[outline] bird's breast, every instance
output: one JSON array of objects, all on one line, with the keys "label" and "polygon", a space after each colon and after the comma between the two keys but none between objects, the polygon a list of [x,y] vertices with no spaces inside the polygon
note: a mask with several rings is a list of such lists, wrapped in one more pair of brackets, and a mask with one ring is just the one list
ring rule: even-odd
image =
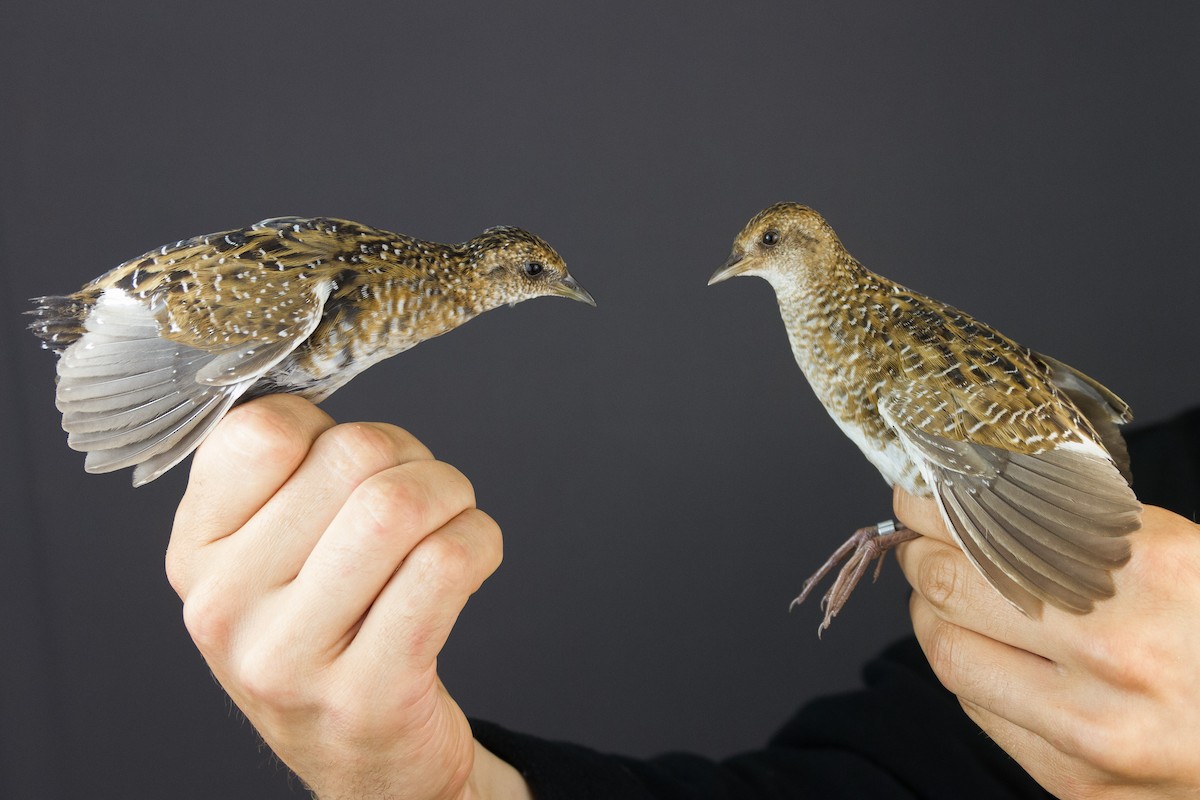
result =
[{"label": "bird's breast", "polygon": [[810,301],[795,303],[781,301],[780,308],[795,359],[818,399],[844,434],[854,442],[890,485],[898,485],[915,494],[929,494],[917,465],[879,413],[878,403],[891,378],[878,354],[862,340],[863,320],[850,320],[851,309],[825,308]]},{"label": "bird's breast", "polygon": [[281,388],[299,393],[315,401],[322,399],[374,364],[401,353],[426,340],[446,333],[476,315],[477,311],[438,288],[396,281],[342,287],[327,305],[322,321],[309,339],[301,344],[276,370],[272,378]]}]

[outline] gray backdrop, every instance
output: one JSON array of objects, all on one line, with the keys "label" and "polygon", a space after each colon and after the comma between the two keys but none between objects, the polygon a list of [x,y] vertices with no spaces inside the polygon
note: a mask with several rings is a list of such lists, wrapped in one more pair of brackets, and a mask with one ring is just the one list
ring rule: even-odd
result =
[{"label": "gray backdrop", "polygon": [[343,216],[428,239],[460,241],[495,223],[527,226],[555,244],[600,307],[546,300],[496,312],[366,373],[325,405],[338,420],[373,419],[405,425],[474,480],[481,503],[505,528],[506,564],[470,604],[441,661],[446,683],[468,713],[528,731],[637,755],[682,748],[717,756],[756,746],[806,698],[855,686],[862,661],[907,630],[906,589],[893,562],[878,586],[863,589],[821,642],[816,607],[786,612],[802,580],[852,528],[889,515],[889,491],[816,403],[791,359],[769,287],[760,280],[704,286],[743,223],[767,203],[790,198],[818,207],[867,266],[973,312],[1021,341],[1090,372],[1127,398],[1143,422],[1163,418],[1200,399],[1196,362],[1200,6],[1189,4],[646,3],[112,2],[101,4],[18,3],[5,10],[0,43],[0,331],[3,532],[0,539],[0,795],[7,797],[302,797],[214,684],[180,623],[180,605],[164,579],[161,560],[186,467],[135,492],[126,473],[90,477],[65,442],[52,401],[54,361],[23,328],[27,297],[70,291],[119,262],[165,242],[285,214]]}]

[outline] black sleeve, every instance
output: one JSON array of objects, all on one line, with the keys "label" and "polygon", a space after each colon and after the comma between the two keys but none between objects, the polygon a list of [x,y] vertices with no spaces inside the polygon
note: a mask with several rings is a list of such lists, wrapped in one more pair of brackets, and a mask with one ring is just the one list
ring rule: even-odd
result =
[{"label": "black sleeve", "polygon": [[869,664],[864,673],[866,689],[818,700],[804,707],[764,748],[718,762],[688,754],[670,754],[647,760],[606,755],[578,746],[541,740],[481,722],[473,723],[476,737],[487,748],[524,774],[538,800],[793,800],[797,798],[898,800],[903,799],[1043,800],[1049,796],[965,716],[954,697],[939,685],[914,638],[898,642]]},{"label": "black sleeve", "polygon": [[[865,689],[817,700],[802,708],[764,748],[718,762],[688,754],[668,754],[648,761],[603,754],[580,746],[537,739],[479,721],[472,722],[477,739],[492,752],[515,766],[526,778],[537,800],[793,800],[797,798],[896,800],[1013,800],[1051,797],[962,713],[956,699],[940,685],[914,639],[910,638],[893,645],[864,669]],[[1158,505],[1195,520],[1200,509],[1200,411],[1199,407],[1168,422],[1130,431],[1127,435],[1136,490],[1143,503]]]},{"label": "black sleeve", "polygon": [[1188,411],[1165,423],[1134,429],[1126,435],[1134,481],[1132,486],[1142,503],[1163,507],[1191,520],[1200,520],[1200,407]]}]

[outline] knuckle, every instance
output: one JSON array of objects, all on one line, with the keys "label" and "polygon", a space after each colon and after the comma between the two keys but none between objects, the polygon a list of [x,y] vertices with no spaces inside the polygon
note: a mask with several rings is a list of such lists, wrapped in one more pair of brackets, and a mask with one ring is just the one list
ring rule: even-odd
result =
[{"label": "knuckle", "polygon": [[190,571],[190,559],[182,555],[180,547],[173,543],[167,549],[165,556],[165,570],[168,583],[181,599],[185,599],[188,591]]},{"label": "knuckle", "polygon": [[1152,546],[1136,546],[1132,549],[1131,562],[1127,568],[1136,582],[1139,590],[1147,594],[1146,603],[1160,603],[1177,591],[1177,587],[1190,585],[1195,581],[1197,567],[1193,537],[1158,535],[1153,539]]},{"label": "knuckle", "polygon": [[460,591],[476,582],[472,551],[466,543],[457,538],[445,536],[435,536],[422,541],[408,556],[418,580],[430,594],[440,596]]},{"label": "knuckle", "polygon": [[487,568],[487,574],[491,574],[501,565],[504,555],[503,535],[499,526],[488,514],[473,508],[470,512],[473,524],[477,525],[480,536],[480,541],[484,554],[482,559]]},{"label": "knuckle", "polygon": [[1089,716],[1073,721],[1069,729],[1062,734],[1062,748],[1102,773],[1113,775],[1121,775],[1129,779],[1149,778],[1155,774],[1160,748],[1154,744],[1155,739],[1147,739],[1136,715],[1108,715],[1100,719]]},{"label": "knuckle", "polygon": [[220,423],[220,436],[237,457],[281,463],[299,463],[307,453],[311,442],[303,428],[295,424],[295,420],[278,413],[272,404],[252,402],[235,407]]},{"label": "knuckle", "polygon": [[962,641],[961,630],[957,626],[938,620],[928,633],[927,652],[931,667],[944,685],[952,691],[960,685],[963,672],[960,653]]},{"label": "knuckle", "polygon": [[238,693],[256,707],[268,707],[277,711],[291,711],[305,706],[309,700],[305,688],[307,684],[298,673],[287,649],[270,640],[258,642],[246,649],[239,657],[233,672],[233,679]]},{"label": "knuckle", "polygon": [[919,566],[916,590],[937,608],[945,608],[954,597],[962,581],[962,570],[963,560],[958,552],[949,547],[939,547],[927,555]]},{"label": "knuckle", "polygon": [[475,491],[472,483],[462,472],[452,465],[442,462],[432,461],[428,465],[430,469],[441,472],[437,479],[445,482],[448,488],[453,488],[456,506],[462,509],[473,508],[476,503]]},{"label": "knuckle", "polygon": [[433,458],[428,449],[410,434],[395,426],[377,423],[355,422],[335,426],[324,433],[321,438],[322,443],[329,448],[337,469],[342,473],[351,475],[376,472],[406,461]]},{"label": "knuckle", "polygon": [[1088,670],[1102,677],[1107,683],[1128,692],[1142,692],[1152,690],[1158,682],[1161,662],[1157,649],[1141,637],[1128,635],[1122,632],[1095,631],[1080,639],[1080,659]]},{"label": "knuckle", "polygon": [[1092,775],[1121,776],[1123,780],[1135,782],[1155,782],[1170,772],[1170,748],[1165,746],[1159,716],[1146,714],[1134,706],[1093,705],[1067,704],[1055,717],[1053,726],[1042,734],[1053,748],[1078,763],[1086,764]]},{"label": "knuckle", "polygon": [[404,471],[390,470],[372,476],[357,487],[352,495],[353,501],[364,511],[369,523],[366,533],[384,537],[395,535],[411,536],[423,533],[432,500],[423,486]]},{"label": "knuckle", "polygon": [[473,489],[461,472],[436,460],[401,465],[372,475],[355,488],[351,498],[362,509],[370,527],[368,532],[380,536],[398,535],[408,537],[422,536],[430,533],[446,520],[473,508],[475,500]]},{"label": "knuckle", "polygon": [[226,651],[233,637],[236,625],[235,615],[231,604],[214,584],[210,582],[194,588],[188,596],[183,607],[184,624],[197,647],[206,657],[216,656]]}]

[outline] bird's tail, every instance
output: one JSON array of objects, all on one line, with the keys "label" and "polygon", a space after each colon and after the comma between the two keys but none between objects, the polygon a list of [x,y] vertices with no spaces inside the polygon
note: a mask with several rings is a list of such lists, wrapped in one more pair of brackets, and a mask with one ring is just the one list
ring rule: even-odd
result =
[{"label": "bird's tail", "polygon": [[60,353],[82,336],[84,332],[83,321],[90,305],[76,294],[66,296],[48,296],[33,298],[35,308],[25,313],[34,317],[34,321],[29,324],[29,328],[42,340],[42,346]]}]

